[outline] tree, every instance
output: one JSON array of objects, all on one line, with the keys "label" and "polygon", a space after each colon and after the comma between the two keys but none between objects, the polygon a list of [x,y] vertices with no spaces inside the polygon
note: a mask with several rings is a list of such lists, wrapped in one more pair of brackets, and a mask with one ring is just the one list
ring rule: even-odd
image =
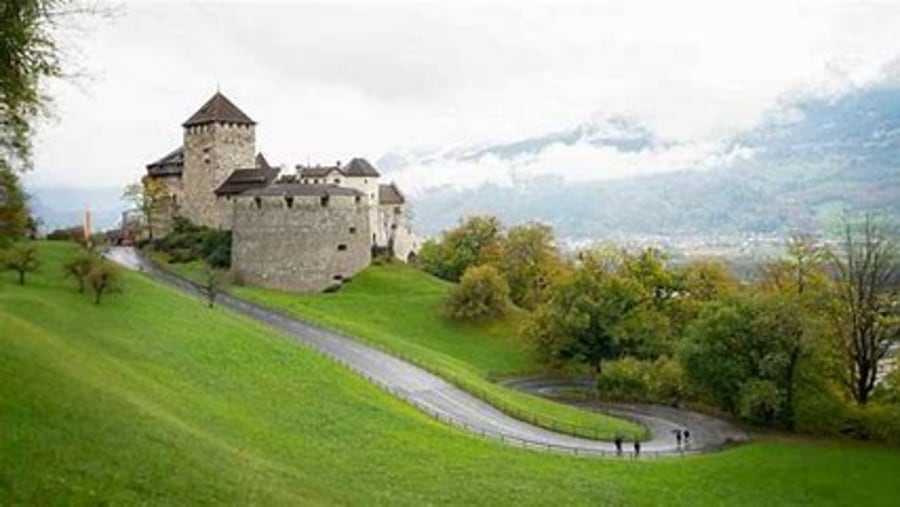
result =
[{"label": "tree", "polygon": [[510,305],[509,294],[509,288],[504,279],[493,265],[471,266],[463,276],[460,283],[449,294],[445,304],[446,313],[453,318],[461,320],[478,320],[502,316],[506,313]]},{"label": "tree", "polygon": [[6,270],[14,271],[18,273],[18,283],[23,286],[26,281],[26,274],[31,273],[37,270],[40,264],[37,250],[35,246],[25,243],[16,243],[5,252],[3,256],[3,265]]},{"label": "tree", "polygon": [[602,371],[602,361],[615,358],[628,351],[625,341],[624,325],[644,298],[641,286],[631,279],[601,268],[587,256],[583,256],[585,263],[578,267],[571,278],[561,282],[555,286],[548,301],[537,308],[526,327],[525,333],[534,343],[544,358],[552,361],[573,360],[587,364],[599,376]]},{"label": "tree", "polygon": [[209,265],[205,265],[202,283],[198,284],[198,288],[205,298],[209,308],[213,307],[218,293],[223,283],[222,275],[221,271]]},{"label": "tree", "polygon": [[688,379],[721,408],[746,418],[770,424],[778,420],[790,428],[793,424],[793,393],[796,381],[796,369],[799,361],[809,350],[809,344],[814,341],[806,334],[816,331],[806,327],[802,312],[793,300],[781,298],[777,295],[757,294],[739,296],[707,304],[696,321],[691,325],[679,356]]},{"label": "tree", "polygon": [[162,201],[166,192],[166,188],[159,178],[144,177],[139,183],[130,184],[125,188],[122,198],[133,205],[135,209],[139,210],[144,218],[145,225],[149,239],[154,239],[153,222],[153,215]]},{"label": "tree", "polygon": [[28,230],[31,220],[27,205],[27,198],[22,188],[19,176],[6,164],[4,160],[0,159],[0,248],[7,246],[11,242],[24,237]]},{"label": "tree", "polygon": [[60,55],[60,49],[53,30],[55,20],[68,13],[67,0],[20,0],[3,2],[0,6],[0,67],[0,124],[4,125],[0,131],[0,150],[9,167],[17,166],[24,168],[30,167],[32,125],[35,119],[46,112],[48,97],[41,91],[47,79],[61,76],[63,72]]},{"label": "tree", "polygon": [[112,264],[104,259],[96,262],[86,277],[86,281],[92,290],[94,295],[94,303],[100,305],[102,295],[119,289],[119,273],[117,268]]},{"label": "tree", "polygon": [[497,261],[500,255],[503,224],[494,216],[474,216],[465,220],[457,227],[444,232],[439,241],[433,240],[427,241],[419,252],[419,262],[424,270],[448,281],[459,281],[462,275],[469,267]]},{"label": "tree", "polygon": [[837,252],[830,256],[830,262],[836,276],[837,297],[840,304],[833,314],[838,325],[840,339],[839,344],[846,358],[846,364],[843,382],[856,402],[861,405],[866,404],[874,388],[881,362],[885,357],[892,341],[900,338],[900,323],[895,313],[898,297],[898,279],[900,271],[897,245],[874,220],[867,214],[862,224],[854,225],[848,222],[844,224],[844,236]]},{"label": "tree", "polygon": [[66,262],[63,266],[64,273],[68,277],[74,278],[78,284],[78,293],[84,293],[86,282],[87,277],[97,262],[97,257],[87,252],[80,252]]},{"label": "tree", "polygon": [[552,230],[549,226],[537,223],[528,223],[510,228],[503,240],[498,265],[509,286],[511,300],[517,305],[527,309],[533,309],[546,299],[552,283],[564,269],[564,264],[556,246]]},{"label": "tree", "polygon": [[831,305],[830,287],[825,265],[827,249],[808,235],[794,235],[788,241],[786,247],[786,256],[782,259],[771,262],[762,267],[758,288],[783,301],[796,313],[795,318],[802,320],[802,324],[781,331],[792,335],[779,337],[784,347],[784,419],[791,430],[794,423],[795,386],[801,361],[805,359],[825,341],[826,332],[823,311]]}]

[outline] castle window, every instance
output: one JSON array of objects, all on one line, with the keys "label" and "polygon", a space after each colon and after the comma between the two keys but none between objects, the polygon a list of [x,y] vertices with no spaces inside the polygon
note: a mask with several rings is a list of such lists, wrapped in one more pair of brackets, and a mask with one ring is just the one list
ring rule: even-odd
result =
[{"label": "castle window", "polygon": [[397,206],[395,206],[393,211],[395,215],[397,215],[401,214],[402,210],[401,207]]},{"label": "castle window", "polygon": [[355,203],[359,204],[361,201],[361,196],[358,195],[354,197]]},{"label": "castle window", "polygon": [[263,200],[259,197],[255,197],[254,200],[257,209],[261,209],[262,201]]},{"label": "castle window", "polygon": [[394,223],[393,224],[392,223],[390,227],[392,231],[397,229],[397,225],[398,224]]},{"label": "castle window", "polygon": [[342,281],[344,277],[342,276],[343,275],[337,274],[333,276],[333,280],[338,281]]},{"label": "castle window", "polygon": [[329,202],[329,197],[327,194],[320,197],[320,203],[322,207],[327,207]]},{"label": "castle window", "polygon": [[292,208],[294,203],[294,199],[293,196],[285,196],[285,202],[288,209]]},{"label": "castle window", "polygon": [[345,244],[341,244],[337,245],[337,250],[340,251],[346,251],[347,249],[347,245]]},{"label": "castle window", "polygon": [[340,184],[340,180],[339,178],[335,178],[334,180],[334,184]]},{"label": "castle window", "polygon": [[356,232],[356,227],[350,227],[349,229],[349,233],[351,234],[355,234]]}]

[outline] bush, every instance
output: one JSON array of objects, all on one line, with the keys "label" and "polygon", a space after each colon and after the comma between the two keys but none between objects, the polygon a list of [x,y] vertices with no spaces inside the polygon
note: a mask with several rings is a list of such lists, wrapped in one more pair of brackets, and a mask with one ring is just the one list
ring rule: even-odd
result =
[{"label": "bush", "polygon": [[743,383],[740,390],[738,409],[738,413],[743,419],[760,424],[772,424],[781,406],[782,402],[777,384],[768,380],[754,379]]},{"label": "bush", "polygon": [[852,405],[847,408],[846,415],[841,433],[847,436],[858,439],[884,442],[896,445],[900,443],[900,406],[891,404],[879,404],[871,403],[864,406]]},{"label": "bush", "polygon": [[662,357],[652,361],[642,361],[629,356],[620,360],[608,362],[598,380],[598,387],[601,396],[605,399],[616,401],[641,402],[671,405],[677,405],[691,396],[680,364],[672,358]]},{"label": "bush", "polygon": [[493,266],[487,265],[473,267],[466,270],[459,284],[450,293],[445,303],[445,311],[450,317],[461,320],[478,320],[501,316],[505,314],[510,306],[509,293],[509,288],[504,279]]},{"label": "bush", "polygon": [[72,227],[55,229],[47,234],[46,239],[56,241],[68,241],[83,242],[84,231],[82,226],[74,226]]},{"label": "bush", "polygon": [[194,225],[185,219],[176,217],[171,233],[154,241],[153,248],[169,253],[169,263],[186,263],[201,259],[211,266],[217,268],[230,268],[231,252],[231,232]]}]

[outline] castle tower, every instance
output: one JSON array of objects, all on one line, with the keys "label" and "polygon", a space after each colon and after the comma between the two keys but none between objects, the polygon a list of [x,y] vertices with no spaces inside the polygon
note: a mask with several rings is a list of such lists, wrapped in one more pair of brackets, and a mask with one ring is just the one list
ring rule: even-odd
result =
[{"label": "castle tower", "polygon": [[184,151],[183,184],[184,198],[182,214],[196,224],[225,229],[231,229],[231,203],[216,195],[215,191],[235,170],[255,167],[255,122],[251,119],[222,94],[218,92],[184,123]]}]

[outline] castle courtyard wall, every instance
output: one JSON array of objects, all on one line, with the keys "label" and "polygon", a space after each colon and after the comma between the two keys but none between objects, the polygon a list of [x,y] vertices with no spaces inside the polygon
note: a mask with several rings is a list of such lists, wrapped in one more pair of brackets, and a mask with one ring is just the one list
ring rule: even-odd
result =
[{"label": "castle courtyard wall", "polygon": [[241,196],[233,199],[232,255],[232,269],[243,282],[264,287],[293,291],[316,292],[340,283],[369,265],[371,256],[368,207],[353,196],[330,196],[324,207],[320,196],[294,196],[292,201],[283,196]]}]

